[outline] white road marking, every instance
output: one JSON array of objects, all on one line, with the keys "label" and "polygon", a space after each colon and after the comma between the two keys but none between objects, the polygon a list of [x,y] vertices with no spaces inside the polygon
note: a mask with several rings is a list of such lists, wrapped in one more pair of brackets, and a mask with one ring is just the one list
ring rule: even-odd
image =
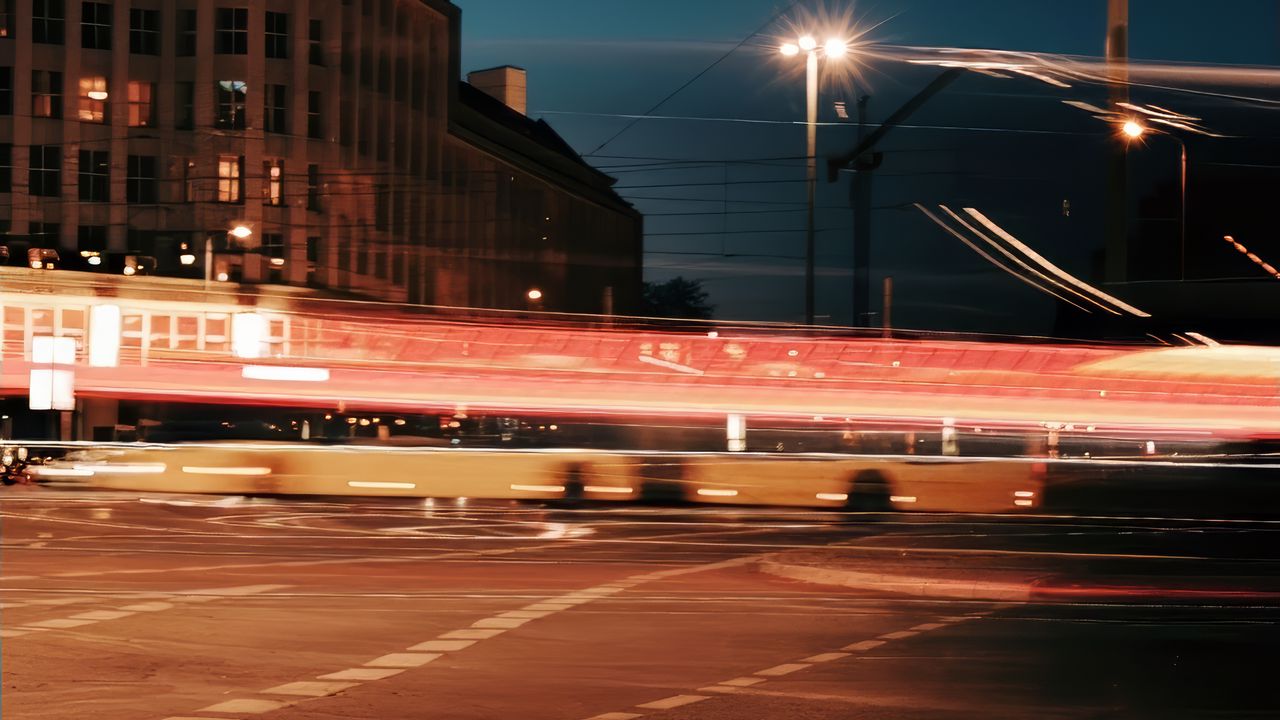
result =
[{"label": "white road marking", "polygon": [[97,621],[94,620],[60,618],[28,623],[24,623],[28,627],[36,628],[67,629],[92,624]]},{"label": "white road marking", "polygon": [[7,637],[17,637],[29,634],[31,632],[27,630],[0,629],[0,638]]},{"label": "white road marking", "polygon": [[478,640],[489,639],[506,631],[498,629],[483,629],[469,628],[449,632],[439,636],[440,639],[463,639]]},{"label": "white road marking", "polygon": [[659,700],[637,705],[636,707],[649,709],[662,710],[675,708],[709,699],[708,696],[696,695],[677,695]]},{"label": "white road marking", "polygon": [[910,628],[910,630],[922,632],[935,630],[946,626],[949,623],[936,622],[931,623],[924,623]]},{"label": "white road marking", "polygon": [[760,677],[743,676],[718,683],[721,685],[736,687],[744,687],[754,685],[766,681],[766,678]]},{"label": "white road marking", "polygon": [[493,628],[512,629],[517,628],[530,621],[526,619],[495,617],[481,619],[472,624],[472,627],[479,628]]},{"label": "white road marking", "polygon": [[133,612],[119,611],[98,610],[81,613],[70,617],[73,619],[99,621],[114,620],[133,615]]},{"label": "white road marking", "polygon": [[83,598],[79,597],[72,597],[70,598],[55,598],[27,600],[26,603],[32,605],[47,605],[51,606],[72,604],[97,600],[97,598],[87,597]]},{"label": "white road marking", "polygon": [[886,641],[882,640],[867,640],[855,643],[843,647],[842,650],[858,652],[869,650],[880,646],[886,644]]},{"label": "white road marking", "polygon": [[293,702],[255,699],[234,699],[203,708],[196,712],[212,712],[234,714],[261,714],[282,708],[293,704]]},{"label": "white road marking", "polygon": [[135,604],[123,606],[120,609],[135,612],[156,612],[170,609],[174,607],[173,603],[163,602],[149,602],[145,603]]},{"label": "white road marking", "polygon": [[318,676],[322,680],[345,680],[366,681],[381,680],[402,673],[405,669],[393,668],[380,669],[376,668],[351,668],[345,670]]},{"label": "white road marking", "polygon": [[420,651],[431,652],[449,652],[462,650],[474,644],[477,641],[471,640],[433,640],[417,644],[408,648],[408,650],[416,652]]},{"label": "white road marking", "polygon": [[909,630],[903,630],[905,631],[900,631],[883,634],[878,637],[888,640],[894,640],[903,639],[914,636],[919,633]]},{"label": "white road marking", "polygon": [[638,713],[612,712],[593,716],[586,720],[633,720],[642,717],[642,714]]},{"label": "white road marking", "polygon": [[529,619],[539,619],[547,616],[553,614],[553,611],[540,611],[518,610],[500,613],[495,617],[504,618]]},{"label": "white road marking", "polygon": [[807,663],[819,663],[828,662],[845,658],[850,656],[850,653],[836,652],[830,652],[812,656],[801,660],[800,662]]},{"label": "white road marking", "polygon": [[442,656],[437,653],[392,653],[374,659],[363,664],[367,667],[400,668],[420,667]]},{"label": "white road marking", "polygon": [[537,603],[526,606],[522,609],[532,611],[558,611],[568,609],[574,606],[571,604],[546,602],[548,603]]},{"label": "white road marking", "polygon": [[0,610],[13,608],[26,607],[28,604],[24,602],[0,602]]},{"label": "white road marking", "polygon": [[774,677],[788,674],[811,667],[808,663],[788,663],[757,671],[755,675]]},{"label": "white road marking", "polygon": [[293,695],[311,697],[325,697],[359,685],[359,682],[332,682],[299,681],[284,684],[261,692],[265,694]]}]

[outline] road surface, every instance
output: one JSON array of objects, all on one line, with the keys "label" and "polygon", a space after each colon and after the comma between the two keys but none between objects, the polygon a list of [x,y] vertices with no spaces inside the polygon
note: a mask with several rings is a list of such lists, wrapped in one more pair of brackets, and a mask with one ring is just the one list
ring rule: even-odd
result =
[{"label": "road surface", "polygon": [[[266,718],[270,720],[329,720],[335,718],[510,718],[560,720],[704,720],[730,718],[1143,718],[1280,716],[1280,695],[1273,680],[1280,608],[1273,602],[1008,603],[921,597],[797,582],[758,571],[760,556],[866,541],[918,543],[921,536],[979,538],[986,546],[1043,551],[1046,537],[1072,537],[1071,553],[1130,546],[1140,536],[1145,554],[1158,555],[1164,537],[1182,554],[1202,536],[1219,538],[1213,552],[1229,560],[1238,546],[1263,575],[1274,571],[1273,557],[1258,553],[1278,528],[1266,522],[1226,523],[1020,517],[883,516],[746,509],[616,507],[567,511],[510,504],[268,500],[16,489],[3,496],[3,636],[3,717],[30,719]],[[1217,560],[1204,560],[1205,575],[1214,574]]]}]

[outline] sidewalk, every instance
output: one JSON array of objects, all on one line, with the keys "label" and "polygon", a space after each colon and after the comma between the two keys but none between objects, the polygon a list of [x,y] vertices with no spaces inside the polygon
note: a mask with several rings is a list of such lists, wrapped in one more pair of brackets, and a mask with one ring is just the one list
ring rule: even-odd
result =
[{"label": "sidewalk", "polygon": [[803,582],[922,597],[1009,602],[1152,602],[1280,604],[1280,582],[1273,563],[1229,561],[1196,563],[1090,557],[1080,558],[1011,556],[992,553],[956,551],[950,554],[947,549],[909,550],[850,546],[818,551],[793,551],[769,555],[757,562],[759,571]]}]

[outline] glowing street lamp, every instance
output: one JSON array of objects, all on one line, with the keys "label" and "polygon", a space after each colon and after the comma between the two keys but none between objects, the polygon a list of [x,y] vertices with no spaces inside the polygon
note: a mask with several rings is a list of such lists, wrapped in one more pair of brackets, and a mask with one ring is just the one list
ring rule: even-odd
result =
[{"label": "glowing street lamp", "polygon": [[1145,127],[1135,120],[1130,119],[1124,122],[1121,128],[1121,132],[1127,137],[1131,139],[1137,139],[1143,136],[1147,131]]},{"label": "glowing street lamp", "polygon": [[[1186,280],[1186,219],[1187,169],[1188,161],[1186,143],[1179,137],[1171,133],[1161,132],[1157,134],[1168,136],[1180,145],[1180,159],[1179,200],[1180,214],[1179,222],[1180,240],[1180,280]],[[1130,118],[1123,122],[1120,128],[1121,133],[1128,141],[1137,141],[1152,131],[1135,118]]]},{"label": "glowing street lamp", "polygon": [[805,322],[812,325],[815,317],[815,236],[816,172],[816,143],[819,78],[819,56],[825,57],[828,61],[839,60],[849,52],[848,42],[837,37],[831,37],[821,46],[813,36],[805,34],[792,42],[783,43],[778,50],[785,57],[796,57],[803,51],[806,59],[807,199],[805,290]]},{"label": "glowing street lamp", "polygon": [[229,229],[229,234],[239,240],[244,240],[252,236],[253,232],[251,228],[243,224],[239,224]]}]

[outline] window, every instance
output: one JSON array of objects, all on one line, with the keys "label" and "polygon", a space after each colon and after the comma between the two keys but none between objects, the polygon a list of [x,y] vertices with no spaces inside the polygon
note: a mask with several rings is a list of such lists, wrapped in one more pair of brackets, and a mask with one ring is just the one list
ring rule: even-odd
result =
[{"label": "window", "polygon": [[264,175],[267,181],[264,187],[264,204],[272,206],[279,206],[283,204],[284,196],[284,164],[282,160],[269,160],[264,162]]},{"label": "window", "polygon": [[80,150],[79,155],[79,199],[84,202],[109,202],[109,152],[104,150]]},{"label": "window", "polygon": [[106,122],[107,114],[107,101],[109,96],[106,77],[100,76],[87,76],[80,79],[80,83],[78,119],[83,122],[102,123]]},{"label": "window", "polygon": [[176,55],[184,57],[195,56],[197,45],[197,12],[193,9],[180,9],[176,14],[177,29],[176,40]]},{"label": "window", "polygon": [[216,107],[215,126],[224,129],[245,129],[247,84],[243,81],[233,80],[224,80],[217,83],[215,88],[216,96],[215,109]]},{"label": "window", "polygon": [[279,233],[263,233],[262,250],[263,254],[271,258],[285,258],[285,252],[284,235]]},{"label": "window", "polygon": [[38,196],[56,197],[61,195],[61,145],[31,145],[30,149],[29,168],[29,191],[31,195]]},{"label": "window", "polygon": [[128,203],[152,204],[157,202],[157,180],[156,176],[157,158],[152,156],[129,155],[127,163],[126,190],[126,199]]},{"label": "window", "polygon": [[57,246],[60,235],[60,223],[56,223],[33,221],[28,223],[31,247],[52,248]]},{"label": "window", "polygon": [[13,36],[14,11],[13,4],[14,0],[0,0],[0,38],[8,38]]},{"label": "window", "polygon": [[322,106],[322,94],[317,91],[310,91],[308,95],[307,128],[307,137],[314,139],[323,139],[324,133],[321,110]]},{"label": "window", "polygon": [[309,64],[322,67],[325,65],[323,41],[324,37],[323,26],[323,20],[319,19],[311,19],[309,25],[309,49],[308,60]]},{"label": "window", "polygon": [[104,253],[107,248],[107,226],[95,225],[80,225],[78,229],[78,250],[87,253]]},{"label": "window", "polygon": [[9,143],[4,143],[0,145],[0,193],[7,193],[12,191],[12,145]]},{"label": "window", "polygon": [[158,10],[130,8],[130,52],[135,54],[160,55],[160,14]]},{"label": "window", "polygon": [[244,160],[243,156],[221,155],[218,162],[218,192],[217,201],[224,203],[241,203],[243,198],[243,168]]},{"label": "window", "polygon": [[288,58],[288,14],[267,11],[265,15],[265,54],[267,58],[284,59]]},{"label": "window", "polygon": [[33,117],[54,118],[62,118],[62,94],[63,88],[62,73],[42,70],[32,70],[32,113]]},{"label": "window", "polygon": [[60,45],[64,43],[65,25],[64,5],[62,0],[32,0],[32,40],[36,43],[56,44]]},{"label": "window", "polygon": [[95,2],[82,2],[81,28],[82,32],[82,47],[88,49],[111,50],[111,17],[112,9],[110,4]]},{"label": "window", "polygon": [[195,192],[196,164],[194,160],[189,158],[181,158],[182,176],[182,202],[190,203],[195,201]]},{"label": "window", "polygon": [[133,127],[149,127],[153,125],[153,105],[154,83],[139,81],[130,81],[128,85],[128,126]]},{"label": "window", "polygon": [[320,181],[319,166],[316,164],[309,164],[307,170],[307,210],[317,211],[321,211],[320,192]]},{"label": "window", "polygon": [[264,128],[267,132],[288,133],[287,116],[287,87],[283,85],[270,84],[265,87],[265,97]]},{"label": "window", "polygon": [[13,115],[13,67],[0,67],[0,115]]},{"label": "window", "polygon": [[175,84],[175,129],[182,130],[192,130],[195,125],[194,96],[194,83],[189,81],[180,81]]},{"label": "window", "polygon": [[215,14],[215,39],[214,48],[216,54],[247,54],[248,44],[248,8],[217,8]]}]

